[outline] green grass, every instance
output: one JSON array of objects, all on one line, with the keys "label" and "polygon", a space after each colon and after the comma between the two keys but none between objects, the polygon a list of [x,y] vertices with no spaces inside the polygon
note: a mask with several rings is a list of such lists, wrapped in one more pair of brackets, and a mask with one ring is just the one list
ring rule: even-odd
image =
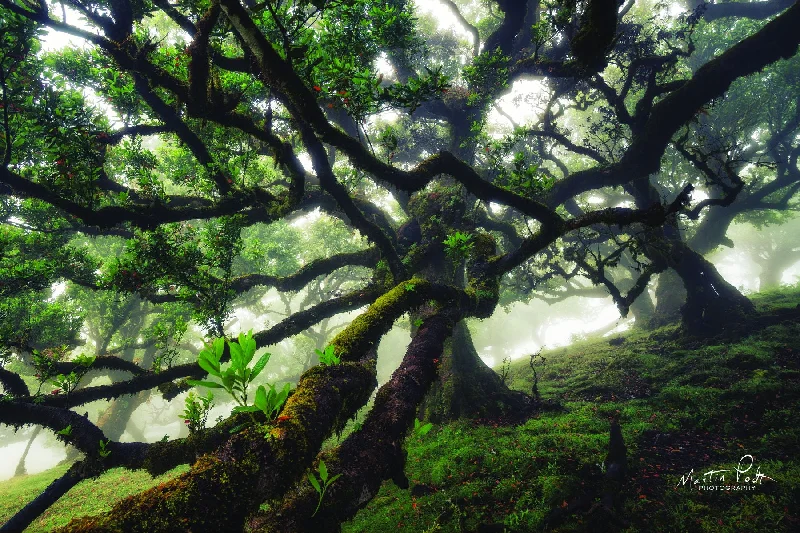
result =
[{"label": "green grass", "polygon": [[[182,465],[160,476],[154,478],[144,471],[131,471],[121,468],[112,469],[97,478],[85,480],[74,487],[25,530],[26,533],[47,533],[58,527],[66,525],[73,517],[97,515],[109,510],[119,500],[159,484],[188,470],[188,465]],[[45,489],[54,480],[67,471],[69,465],[63,465],[37,474],[22,476],[3,481],[0,490],[0,523],[4,523],[15,513]]]},{"label": "green grass", "polygon": [[[346,533],[395,531],[432,532],[478,531],[482,525],[494,524],[508,532],[539,531],[552,511],[570,504],[584,491],[602,487],[610,417],[619,419],[628,452],[629,473],[621,491],[621,517],[629,524],[620,531],[698,531],[719,532],[800,530],[800,461],[795,450],[800,439],[800,323],[779,320],[740,339],[703,341],[682,338],[676,325],[645,333],[635,330],[625,334],[622,342],[596,338],[544,353],[545,362],[537,368],[541,395],[564,408],[545,412],[517,426],[478,425],[467,420],[436,427],[424,436],[413,434],[407,439],[407,473],[412,489],[403,491],[387,480],[376,497],[343,528]],[[27,531],[48,531],[76,516],[101,513],[119,499],[156,484],[179,471],[152,480],[146,473],[116,470],[76,486]],[[714,469],[734,469],[744,454],[752,454],[760,471],[773,479],[747,492],[702,492],[680,484],[682,475]],[[62,467],[2,483],[0,490],[0,522],[11,515],[66,469]],[[799,305],[800,290],[752,295],[759,310],[767,312]],[[549,529],[564,532],[595,531],[605,520],[579,511]],[[526,360],[512,366],[507,383],[520,390],[531,391],[532,374]]]}]

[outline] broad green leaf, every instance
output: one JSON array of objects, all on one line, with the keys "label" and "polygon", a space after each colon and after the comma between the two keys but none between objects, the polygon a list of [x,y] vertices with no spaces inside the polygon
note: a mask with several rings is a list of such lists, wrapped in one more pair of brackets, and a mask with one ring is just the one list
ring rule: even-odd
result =
[{"label": "broad green leaf", "polygon": [[233,385],[235,382],[235,377],[232,373],[228,373],[226,372],[222,377],[222,383],[225,389],[229,391],[231,390]]},{"label": "broad green leaf", "polygon": [[231,357],[232,365],[234,367],[238,370],[247,366],[243,359],[243,354],[241,346],[235,342],[230,342],[229,345]]},{"label": "broad green leaf", "polygon": [[211,360],[215,360],[215,357],[213,351],[206,348],[206,349],[201,350],[198,355],[198,358],[202,357],[206,357]]},{"label": "broad green leaf", "polygon": [[242,345],[247,363],[251,361],[255,354],[256,350],[256,342],[251,337],[247,337]]},{"label": "broad green leaf", "polygon": [[194,386],[203,386],[209,388],[223,388],[223,385],[216,382],[211,381],[193,380],[187,380],[187,384]]},{"label": "broad green leaf", "polygon": [[267,394],[266,390],[263,386],[259,386],[256,392],[254,403],[263,411],[266,411],[268,406],[267,399]]},{"label": "broad green leaf", "polygon": [[221,374],[219,370],[219,365],[205,357],[200,357],[198,360],[198,365],[204,370],[210,374],[217,377],[221,377]]},{"label": "broad green leaf", "polygon": [[218,362],[221,358],[224,352],[225,339],[220,337],[213,341],[213,351],[216,359]]},{"label": "broad green leaf", "polygon": [[328,485],[332,484],[335,480],[339,478],[342,474],[341,473],[333,476],[328,480],[326,484]]},{"label": "broad green leaf", "polygon": [[264,353],[257,362],[253,368],[251,374],[251,379],[255,379],[261,372],[265,367],[269,360],[271,355],[270,353]]},{"label": "broad green leaf", "polygon": [[321,493],[321,488],[315,476],[312,472],[308,472],[307,474],[309,481],[315,490],[319,493]]},{"label": "broad green leaf", "polygon": [[320,460],[319,466],[319,470],[320,478],[324,483],[326,481],[328,477],[328,473],[327,468],[324,462],[325,461]]}]

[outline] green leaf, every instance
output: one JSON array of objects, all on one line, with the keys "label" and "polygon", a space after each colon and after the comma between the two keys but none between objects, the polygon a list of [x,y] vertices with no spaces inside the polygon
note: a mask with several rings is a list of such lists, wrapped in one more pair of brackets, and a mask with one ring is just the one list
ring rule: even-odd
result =
[{"label": "green leaf", "polygon": [[264,353],[257,362],[253,368],[251,374],[251,379],[255,379],[259,375],[266,365],[271,357],[271,353]]},{"label": "green leaf", "polygon": [[327,468],[324,462],[325,461],[320,460],[319,466],[319,470],[320,478],[324,483],[326,481],[328,477],[328,473]]},{"label": "green leaf", "polygon": [[268,404],[267,401],[267,394],[266,390],[264,386],[259,386],[256,392],[254,403],[261,410],[266,412]]},{"label": "green leaf", "polygon": [[239,334],[239,343],[243,350],[245,364],[249,364],[255,354],[256,348],[256,343],[254,339],[253,340],[252,329],[245,334]]},{"label": "green leaf", "polygon": [[187,384],[194,386],[203,386],[209,388],[223,388],[223,385],[219,383],[211,381],[195,380],[187,380]]},{"label": "green leaf", "polygon": [[331,484],[342,475],[341,473],[333,476],[327,481],[326,485],[330,485]]},{"label": "green leaf", "polygon": [[214,340],[212,346],[214,355],[216,360],[219,361],[221,358],[224,352],[225,339],[220,337]]},{"label": "green leaf", "polygon": [[211,360],[206,357],[201,356],[198,360],[198,365],[204,370],[208,373],[212,375],[217,377],[221,377],[220,369],[219,364]]},{"label": "green leaf", "polygon": [[237,433],[249,425],[249,422],[248,422],[236,426],[229,431],[229,434],[233,434]]},{"label": "green leaf", "polygon": [[323,492],[315,476],[312,472],[308,472],[307,474],[309,481],[314,489],[319,493]]},{"label": "green leaf", "polygon": [[229,345],[231,357],[232,365],[234,367],[237,369],[241,369],[247,366],[243,359],[243,352],[241,346],[235,342],[230,342]]}]

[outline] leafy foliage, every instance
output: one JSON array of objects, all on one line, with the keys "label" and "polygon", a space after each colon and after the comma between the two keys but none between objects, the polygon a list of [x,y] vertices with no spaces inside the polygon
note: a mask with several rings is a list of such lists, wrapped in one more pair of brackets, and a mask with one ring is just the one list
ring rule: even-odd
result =
[{"label": "leafy foliage", "polygon": [[315,352],[318,356],[321,364],[328,366],[336,365],[340,363],[340,359],[335,353],[335,348],[333,345],[329,345],[322,351],[316,349]]},{"label": "leafy foliage", "polygon": [[459,231],[449,234],[443,242],[445,246],[445,252],[448,257],[455,261],[465,259],[470,253],[474,245],[471,234]]},{"label": "leafy foliage", "polygon": [[209,410],[211,409],[213,402],[213,393],[209,392],[205,397],[196,395],[193,391],[190,391],[185,399],[185,408],[180,416],[188,426],[191,435],[203,429],[205,426]]}]

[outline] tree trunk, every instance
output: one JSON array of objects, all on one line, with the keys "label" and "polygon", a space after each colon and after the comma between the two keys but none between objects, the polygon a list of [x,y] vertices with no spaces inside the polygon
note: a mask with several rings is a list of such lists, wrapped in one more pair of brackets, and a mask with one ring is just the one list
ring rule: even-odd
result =
[{"label": "tree trunk", "polygon": [[656,291],[656,305],[653,318],[650,322],[651,327],[658,327],[680,320],[680,309],[686,300],[686,292],[681,279],[675,270],[669,269],[659,275]]},{"label": "tree trunk", "polygon": [[32,444],[40,432],[42,428],[41,426],[37,426],[29,440],[19,461],[15,470],[14,477],[25,475],[28,473],[25,466],[26,459]]},{"label": "tree trunk", "polygon": [[761,271],[759,275],[759,290],[762,291],[776,288],[780,286],[782,278],[784,272],[795,264],[800,259],[800,255],[796,252],[787,252],[781,249],[773,251],[764,261],[758,261]]},{"label": "tree trunk", "polygon": [[656,311],[655,305],[648,291],[646,290],[637,297],[631,305],[629,309],[635,320],[636,325],[642,328],[648,328],[655,315]]},{"label": "tree trunk", "polygon": [[[485,364],[478,355],[465,323],[461,320],[454,328],[453,335],[446,343],[440,359],[439,375],[419,408],[419,419],[440,423],[461,418],[506,418],[524,415],[531,399],[523,393],[509,390],[496,373]],[[441,245],[443,238],[455,230],[469,233],[473,230],[465,214],[466,201],[457,189],[439,189],[427,194],[417,194],[409,204],[409,210],[420,226],[420,240],[427,252],[423,262],[417,266],[424,278],[434,282],[463,287],[465,283],[464,272],[464,261],[448,257]]]},{"label": "tree trunk", "polygon": [[724,279],[710,262],[681,242],[677,242],[672,245],[671,266],[679,273],[687,292],[686,302],[681,308],[683,326],[688,333],[694,335],[703,335],[712,334],[735,327],[756,310],[751,301]]},{"label": "tree trunk", "polygon": [[512,418],[522,415],[530,405],[531,399],[522,392],[509,390],[497,374],[482,361],[475,348],[470,334],[465,322],[461,321],[454,328],[453,336],[447,340],[441,357],[439,375],[419,408],[419,418],[438,424],[461,418]]}]

